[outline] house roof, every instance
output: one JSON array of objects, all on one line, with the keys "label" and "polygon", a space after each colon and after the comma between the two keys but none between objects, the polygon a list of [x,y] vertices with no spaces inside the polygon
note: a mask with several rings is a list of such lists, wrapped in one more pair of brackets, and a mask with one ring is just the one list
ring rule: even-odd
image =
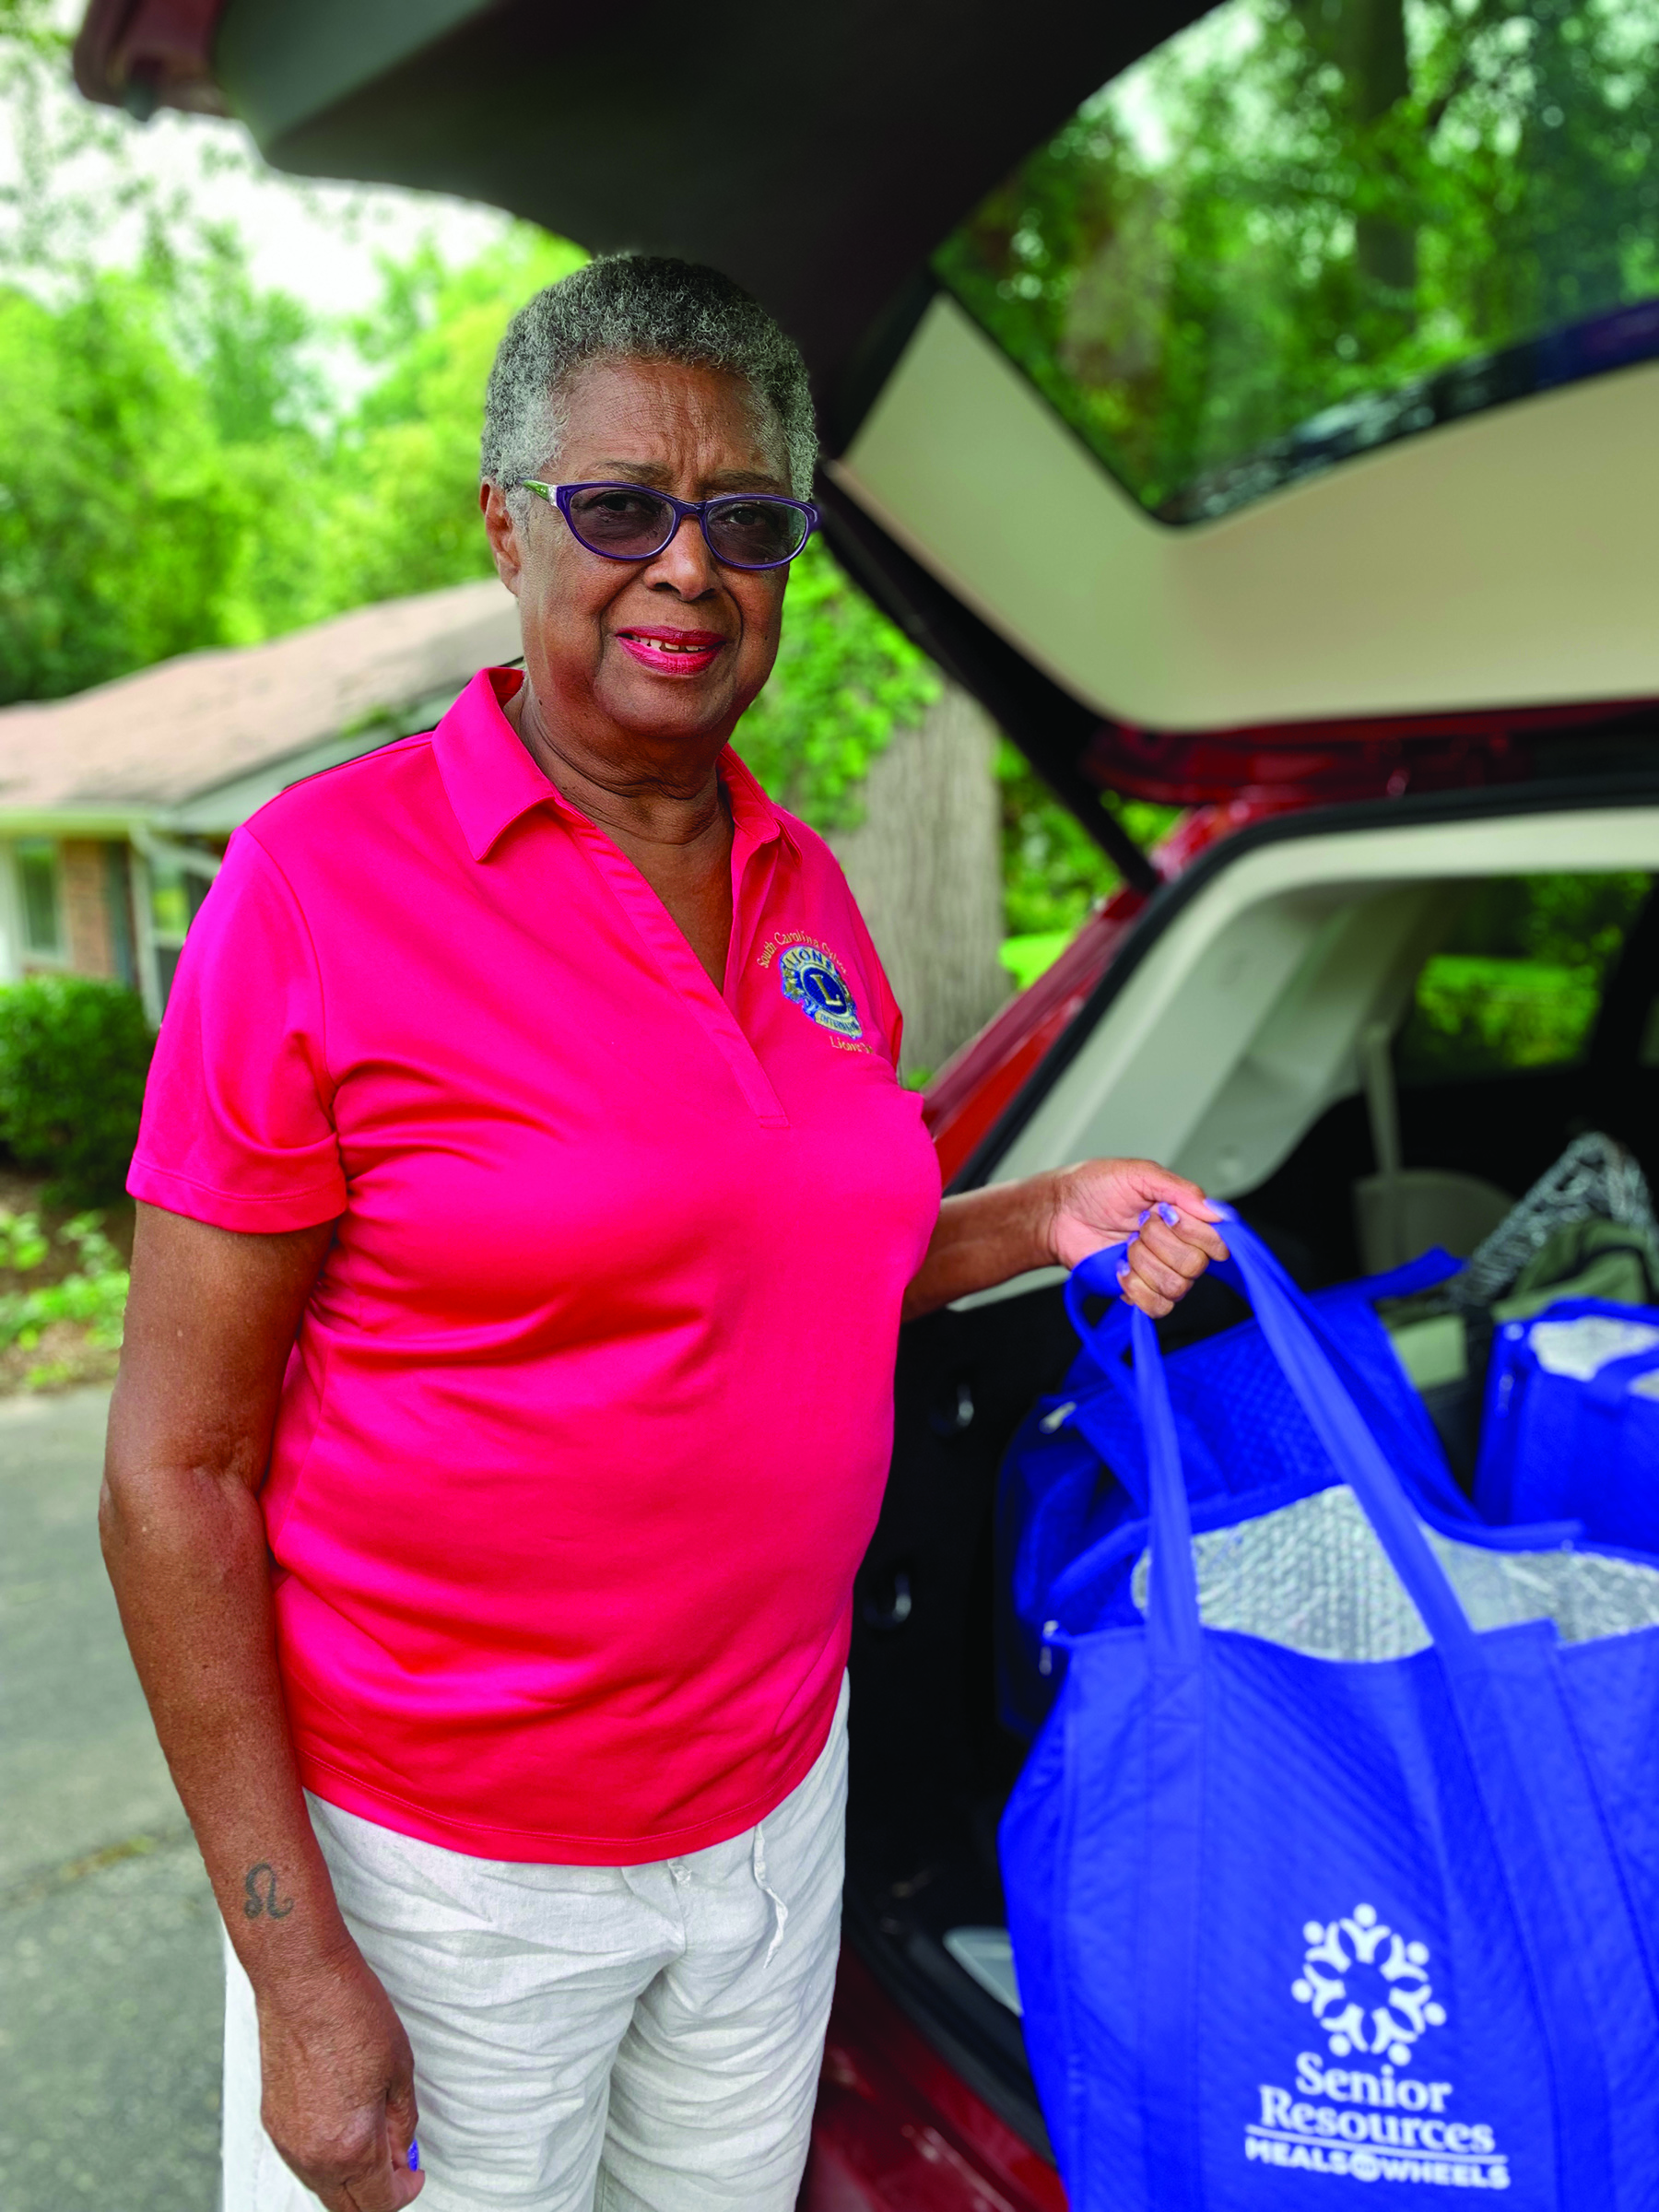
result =
[{"label": "house roof", "polygon": [[455,694],[479,667],[516,656],[520,650],[516,605],[497,582],[484,581],[361,608],[266,643],[186,654],[63,700],[0,709],[0,818],[65,813],[91,816],[162,812],[442,694]]}]

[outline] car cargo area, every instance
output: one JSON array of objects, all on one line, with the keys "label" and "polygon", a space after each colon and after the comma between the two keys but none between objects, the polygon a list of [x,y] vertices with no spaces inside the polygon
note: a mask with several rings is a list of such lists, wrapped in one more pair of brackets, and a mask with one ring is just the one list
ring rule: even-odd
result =
[{"label": "car cargo area", "polygon": [[[1643,782],[1394,802],[1267,823],[1218,849],[1161,893],[1039,1078],[963,1180],[994,1182],[1098,1153],[1154,1156],[1235,1205],[1307,1289],[1375,1272],[1436,1242],[1466,1258],[1578,1137],[1602,1131],[1659,1181],[1659,785]],[[1045,2140],[1024,2055],[997,1865],[996,1824],[1028,1747],[998,1717],[994,1664],[997,1476],[1011,1437],[1039,1396],[1057,1390],[1077,1350],[1053,1270],[910,1324],[900,1348],[894,1462],[883,1515],[859,1580],[853,1641],[853,1771],[846,1907],[848,1937],[881,1984],[980,2096],[1033,2145]],[[1422,1358],[1402,1331],[1394,1342],[1465,1489],[1471,1478],[1486,1342],[1475,1332]],[[1244,1308],[1220,1283],[1203,1283],[1161,1329],[1170,1348],[1236,1323]]]}]

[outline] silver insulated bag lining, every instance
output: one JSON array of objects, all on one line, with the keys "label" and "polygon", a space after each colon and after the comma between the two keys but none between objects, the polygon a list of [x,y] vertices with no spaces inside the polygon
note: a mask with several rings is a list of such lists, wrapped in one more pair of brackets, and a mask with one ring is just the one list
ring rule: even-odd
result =
[{"label": "silver insulated bag lining", "polygon": [[[1316,1657],[1340,1661],[1386,1661],[1429,1648],[1430,1636],[1348,1486],[1337,1485],[1248,1521],[1194,1537],[1201,1618],[1206,1628],[1243,1633]],[[1508,1551],[1456,1541],[1425,1526],[1424,1533],[1476,1630],[1488,1630],[1545,1618],[1554,1620],[1563,1642],[1584,1642],[1659,1625],[1659,1569],[1607,1554],[1570,1549]],[[1134,1571],[1131,1590],[1136,1606],[1146,1611],[1149,1554],[1143,1550]]]}]

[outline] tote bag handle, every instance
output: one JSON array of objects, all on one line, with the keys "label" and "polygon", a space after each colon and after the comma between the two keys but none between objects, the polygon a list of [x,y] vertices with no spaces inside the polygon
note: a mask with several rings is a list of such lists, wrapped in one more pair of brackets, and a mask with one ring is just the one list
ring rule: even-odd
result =
[{"label": "tote bag handle", "polygon": [[[1072,1270],[1064,1289],[1068,1316],[1083,1347],[1102,1376],[1138,1413],[1145,1431],[1147,1412],[1124,1359],[1133,1341],[1132,1323],[1135,1311],[1121,1300],[1117,1274],[1129,1251],[1126,1242],[1090,1253]],[[1397,1268],[1358,1281],[1351,1288],[1370,1300],[1409,1295],[1436,1285],[1461,1270],[1462,1263],[1437,1248]],[[1214,1264],[1210,1271],[1248,1301],[1256,1303],[1243,1268],[1236,1259]],[[1134,1469],[1115,1465],[1112,1471],[1142,1515],[1149,1512],[1150,1500]],[[1328,1348],[1323,1323],[1315,1309],[1300,1306],[1304,1324]],[[1262,1246],[1261,1254],[1291,1298],[1300,1299],[1276,1259]],[[1086,1301],[1100,1296],[1112,1300],[1100,1319],[1090,1319]],[[1333,1371],[1328,1378],[1338,1400],[1352,1409],[1352,1401]],[[1230,1216],[1230,1236],[1243,1227]],[[1448,1632],[1456,1633],[1456,1624],[1448,1618]],[[1402,1579],[1411,1590],[1411,1581],[1402,1571]]]},{"label": "tote bag handle", "polygon": [[[1428,1630],[1441,1665],[1528,1966],[1550,2065],[1561,2212],[1597,2212],[1615,2202],[1607,2088],[1591,2007],[1561,1931],[1567,1919],[1482,1646],[1385,1458],[1318,1344],[1299,1293],[1268,1252],[1230,1210],[1223,1207],[1224,1231],[1267,1343],[1341,1478],[1347,1481]],[[1147,1911],[1144,1916],[1139,1994],[1149,2189],[1161,2212],[1198,2212],[1203,2201],[1191,2051],[1198,1994],[1203,1772],[1202,1631],[1189,1512],[1169,1392],[1155,1332],[1145,1313],[1131,1310],[1135,1389],[1147,1442],[1150,1484],[1147,1630],[1151,1709]]]},{"label": "tote bag handle", "polygon": [[1587,1387],[1587,1398],[1598,1410],[1616,1415],[1623,1415],[1631,1394],[1630,1385],[1643,1376],[1659,1371],[1659,1347],[1653,1348],[1606,1363],[1597,1371]]},{"label": "tote bag handle", "polygon": [[[1120,1301],[1116,1270],[1124,1262],[1129,1246],[1125,1242],[1088,1254],[1068,1276],[1064,1292],[1068,1316],[1082,1347],[1105,1378],[1127,1388],[1127,1377],[1121,1361],[1130,1341],[1130,1310]],[[1461,1271],[1465,1264],[1437,1247],[1396,1268],[1354,1281],[1348,1288],[1370,1301],[1409,1296],[1438,1285]],[[1244,1298],[1250,1297],[1244,1277],[1236,1262],[1213,1263],[1210,1272]],[[1088,1317],[1086,1302],[1092,1295],[1113,1300],[1099,1320]]]},{"label": "tote bag handle", "polygon": [[[1404,1488],[1317,1339],[1315,1320],[1277,1260],[1243,1223],[1229,1213],[1223,1228],[1235,1265],[1266,1343],[1340,1477],[1348,1484],[1433,1641],[1447,1659],[1465,1665],[1479,1665],[1477,1643],[1463,1607],[1430,1547]],[[1185,1541],[1175,1524],[1170,1526],[1162,1555],[1194,1589],[1193,1618],[1196,1618],[1195,1581],[1184,1482],[1181,1475],[1172,1419],[1168,1432],[1171,1453],[1166,1457],[1148,1418],[1147,1383],[1155,1376],[1154,1396],[1169,1401],[1156,1335],[1147,1317],[1135,1308],[1129,1321],[1150,1462],[1163,1461],[1163,1481],[1153,1477],[1149,1502],[1153,1583],[1158,1580],[1159,1506],[1167,1517],[1179,1511]],[[1196,1656],[1195,1641],[1183,1655]]]}]

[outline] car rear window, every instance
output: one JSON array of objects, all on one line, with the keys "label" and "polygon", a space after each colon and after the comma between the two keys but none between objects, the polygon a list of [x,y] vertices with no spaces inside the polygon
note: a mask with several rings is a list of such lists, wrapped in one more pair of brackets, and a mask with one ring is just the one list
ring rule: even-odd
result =
[{"label": "car rear window", "polygon": [[1628,933],[1649,896],[1653,879],[1643,873],[1535,876],[1495,879],[1473,891],[1417,978],[1412,1005],[1396,1043],[1396,1068],[1403,1082],[1447,1082],[1576,1063],[1583,1059]]},{"label": "car rear window", "polygon": [[937,276],[1146,509],[1171,524],[1212,518],[1355,453],[1528,393],[1659,353],[1659,0],[1228,0],[1098,92],[949,238],[935,259]]}]

